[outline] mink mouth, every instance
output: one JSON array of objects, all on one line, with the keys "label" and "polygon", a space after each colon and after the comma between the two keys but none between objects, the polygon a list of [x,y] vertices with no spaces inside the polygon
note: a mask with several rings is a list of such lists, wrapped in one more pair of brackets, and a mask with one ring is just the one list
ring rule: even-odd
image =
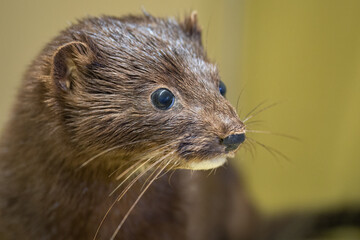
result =
[{"label": "mink mouth", "polygon": [[233,151],[232,153],[224,154],[216,157],[205,159],[204,159],[197,161],[190,161],[185,167],[186,169],[197,170],[208,170],[217,168],[225,164],[226,163],[228,158],[232,158],[236,155],[235,154]]},{"label": "mink mouth", "polygon": [[188,160],[195,159],[210,159],[217,158],[223,155],[226,155],[227,153],[224,146],[221,145],[221,141],[220,138],[216,138],[209,140],[210,139],[196,141],[191,137],[186,137],[179,143],[177,147],[177,151],[181,158],[183,158],[188,161]]},{"label": "mink mouth", "polygon": [[194,170],[208,170],[216,168],[222,166],[227,160],[226,156],[222,156],[220,157],[214,158],[207,160],[202,160],[198,162],[193,162],[189,163],[188,168]]},{"label": "mink mouth", "polygon": [[182,168],[186,169],[197,170],[207,170],[217,168],[223,165],[227,162],[227,158],[232,158],[235,156],[235,152],[240,148],[237,147],[236,149],[229,151],[225,148],[227,147],[218,143],[218,141],[213,141],[215,142],[211,142],[201,145],[203,146],[198,146],[188,142],[183,142],[179,145],[178,149],[178,153],[184,164]]}]

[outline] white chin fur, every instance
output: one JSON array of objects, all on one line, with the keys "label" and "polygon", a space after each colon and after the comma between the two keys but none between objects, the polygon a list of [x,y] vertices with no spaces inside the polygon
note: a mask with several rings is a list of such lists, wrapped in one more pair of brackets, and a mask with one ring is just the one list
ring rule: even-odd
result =
[{"label": "white chin fur", "polygon": [[225,156],[221,157],[219,157],[207,160],[203,160],[198,162],[193,162],[188,165],[188,168],[194,170],[207,170],[216,168],[222,166],[227,160]]}]

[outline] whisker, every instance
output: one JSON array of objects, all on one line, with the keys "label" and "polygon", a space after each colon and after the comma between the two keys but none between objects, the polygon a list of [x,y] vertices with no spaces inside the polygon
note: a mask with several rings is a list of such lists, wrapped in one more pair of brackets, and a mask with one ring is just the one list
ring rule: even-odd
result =
[{"label": "whisker", "polygon": [[[144,182],[142,188],[141,186],[141,190],[143,189],[146,183],[150,178],[151,180],[151,178],[156,171],[158,169],[155,169],[148,177]],[[172,155],[175,151],[171,151],[173,152],[168,153],[164,156],[163,156],[161,161],[162,161]],[[173,159],[169,159],[168,162],[171,162],[172,160]],[[162,177],[161,175],[160,177]]]},{"label": "whisker", "polygon": [[248,138],[250,137],[246,138],[249,139],[249,140],[254,142],[265,149],[266,150],[275,158],[277,158],[276,154],[277,154],[283,158],[288,161],[290,161],[290,158],[288,157],[284,154],[278,150],[272,147],[266,145],[252,138]]},{"label": "whisker", "polygon": [[[172,166],[160,176],[158,177],[161,178],[162,177],[172,170],[176,169],[176,167],[178,167],[180,165],[178,161],[174,161],[174,162]],[[169,161],[173,161],[172,159]]]},{"label": "whisker", "polygon": [[[144,153],[144,155],[149,155],[149,152],[155,152],[159,151],[164,148],[169,146],[169,144],[165,144],[161,145],[157,148],[149,150],[149,151]],[[120,179],[127,174],[128,170],[122,173],[118,176],[117,176],[116,180],[119,180]],[[139,166],[135,171],[134,169],[134,172],[130,174],[130,176],[135,172],[139,170],[146,162],[147,162],[149,161],[145,161],[144,163]],[[150,156],[148,160],[151,159],[155,158],[158,155],[154,154],[154,156]],[[128,179],[127,177],[126,181]],[[134,167],[129,167],[132,168]]]},{"label": "whisker", "polygon": [[128,143],[120,145],[119,145],[106,149],[103,151],[97,154],[89,159],[83,163],[81,164],[79,168],[82,168],[87,165],[94,160],[103,155],[107,153],[117,149],[120,148],[124,147],[137,143],[142,143],[147,142],[149,141],[145,139],[141,139],[141,140],[130,142],[132,143]]},{"label": "whisker", "polygon": [[261,106],[266,103],[266,100],[265,100],[261,102],[257,105],[245,115],[244,119],[245,117],[245,119],[255,111]]},{"label": "whisker", "polygon": [[215,174],[215,168],[214,168],[210,170],[207,176],[208,177],[212,175],[214,172]]},{"label": "whisker", "polygon": [[[238,96],[236,104],[236,108],[235,108],[238,112],[239,102],[241,97],[244,91],[245,87],[243,87],[240,92]],[[241,109],[239,112],[239,117],[241,114]]]},{"label": "whisker", "polygon": [[[238,107],[240,98],[241,96],[241,91],[237,98],[236,107],[235,109],[238,111]],[[241,112],[240,110],[239,114],[239,116]]]},{"label": "whisker", "polygon": [[174,174],[176,169],[176,165],[175,165],[173,170],[168,179],[168,182],[170,186],[172,186],[171,181],[171,179]]},{"label": "whisker", "polygon": [[[132,169],[133,169],[140,163],[142,162],[140,161],[134,163],[134,161],[130,161],[125,164],[125,165],[129,165],[127,164],[131,165],[119,175],[115,178],[118,179],[122,178],[125,175]],[[117,172],[125,166],[121,165],[108,176],[111,177]]]},{"label": "whisker", "polygon": [[[94,240],[96,239],[103,224],[108,215],[117,202],[121,200],[121,199],[134,184],[152,168],[158,164],[160,165],[154,170],[154,172],[161,166],[161,162],[167,157],[171,154],[173,154],[173,152],[171,152],[162,157],[156,161],[147,168],[141,173],[134,178],[128,185],[119,195],[112,204],[107,211],[99,224],[93,239]],[[111,192],[109,196],[113,195],[118,188],[120,188],[121,185],[128,180],[128,178],[136,172],[144,165],[159,155],[160,154],[154,154],[154,156],[152,156],[145,161],[141,161],[137,162],[126,170],[126,171],[117,176],[117,179],[120,179],[133,169],[136,168],[134,171],[132,171],[130,175],[124,180]],[[160,150],[169,146],[169,143],[161,145],[158,148],[152,149],[147,152],[156,152]],[[170,161],[165,165],[167,166],[170,162]],[[145,153],[143,154],[147,155],[149,154]]]},{"label": "whisker", "polygon": [[285,137],[293,140],[300,141],[300,139],[294,136],[289,135],[280,133],[272,132],[270,131],[260,130],[246,129],[246,132],[254,133],[258,133],[267,134],[278,136]]},{"label": "whisker", "polygon": [[116,177],[116,180],[120,180],[122,178],[129,172],[131,171],[129,170],[134,170],[125,178],[124,182],[125,181],[130,177],[142,167],[147,163],[153,159],[154,158],[150,158],[144,161],[138,161],[135,163],[134,163],[132,167],[131,167],[127,170],[123,172]]},{"label": "whisker", "polygon": [[108,210],[107,211],[99,224],[99,225],[97,229],[93,238],[93,240],[97,240],[96,239],[103,224],[108,215],[114,206],[117,202],[116,199],[110,206]]},{"label": "whisker", "polygon": [[277,158],[276,154],[268,148],[269,147],[265,145],[261,143],[260,143],[257,141],[253,139],[248,137],[248,139],[249,141],[257,144],[262,147],[268,152],[275,158]]},{"label": "whisker", "polygon": [[[119,166],[118,169],[117,167],[115,171],[114,169],[114,171],[110,173],[108,177],[111,178],[116,172],[120,170],[123,166]],[[134,166],[130,166],[129,168],[133,167]]]},{"label": "whisker", "polygon": [[264,123],[264,121],[262,120],[253,120],[248,122],[247,121],[246,126],[257,124]]},{"label": "whisker", "polygon": [[131,162],[128,164],[120,165],[117,169],[110,173],[108,177],[110,178],[117,173],[117,172],[123,168],[125,167],[123,166],[130,165],[126,170],[123,170],[125,171],[120,174],[126,173],[135,167],[133,163],[131,166]]},{"label": "whisker", "polygon": [[118,226],[110,239],[110,240],[114,240],[119,231],[126,220],[132,211],[139,201],[143,195],[154,181],[155,181],[162,171],[166,168],[169,163],[169,162],[162,167],[154,177],[141,192],[136,200],[132,205],[126,214],[121,222]]},{"label": "whisker", "polygon": [[82,168],[97,158],[107,153],[116,149],[120,148],[122,146],[114,146],[116,147],[109,148],[92,157],[88,160],[81,164],[79,168]]},{"label": "whisker", "polygon": [[[172,171],[172,172],[169,177],[169,178],[168,182],[170,186],[171,184],[170,180],[172,176],[175,172],[174,170],[176,170],[176,168],[181,164],[177,161],[178,160],[174,161],[173,165],[170,167],[169,168],[167,171],[157,178],[160,178],[167,174],[168,172]],[[144,186],[143,184],[142,189]],[[148,181],[148,180],[149,179],[145,180]],[[170,161],[172,161],[171,159]]]},{"label": "whisker", "polygon": [[[105,220],[112,209],[119,200],[126,194],[127,190],[128,190],[133,186],[135,182],[143,176],[151,167],[157,163],[159,163],[157,160],[153,165],[148,168],[143,172],[136,177],[127,187],[115,200],[109,208],[100,222],[98,227],[95,233],[93,240],[95,240],[96,239],[99,232]],[[114,192],[119,186],[113,191]]]},{"label": "whisker", "polygon": [[[167,156],[168,158],[168,154],[167,154],[161,158],[157,160],[152,164],[143,172],[141,173],[133,179],[133,180],[122,192],[119,196],[117,200],[118,201],[122,200],[121,199],[132,186],[135,182],[143,176],[152,168],[158,164],[160,164]],[[111,194],[117,190],[119,188],[117,187]],[[148,159],[147,161],[149,161]]]},{"label": "whisker", "polygon": [[249,148],[248,143],[247,145],[244,141],[242,148],[244,149],[245,153],[250,153],[249,150]]},{"label": "whisker", "polygon": [[278,102],[276,103],[272,103],[274,104],[268,105],[269,106],[263,108],[260,110],[255,112],[251,115],[245,118],[242,122],[244,123],[250,119],[256,116],[262,112],[279,104]]},{"label": "whisker", "polygon": [[248,152],[250,153],[253,160],[255,159],[255,156],[253,150],[254,146],[253,143],[247,140],[246,140],[243,145],[243,146],[247,153]]},{"label": "whisker", "polygon": [[[132,165],[129,168],[116,177],[116,180],[118,180],[125,176],[128,172],[135,168],[141,161],[139,162],[137,162],[133,160],[134,161],[128,162]],[[149,153],[158,151],[165,147],[170,146],[167,144],[162,144],[164,145],[160,145],[158,148],[152,149],[142,154],[148,156],[149,154]],[[115,173],[120,170],[122,166],[121,166],[118,168],[113,172],[108,176],[110,177]],[[138,169],[134,171],[136,172]],[[139,170],[141,167],[140,165]],[[132,172],[131,176],[133,174]],[[149,157],[152,158],[154,157]],[[133,163],[134,162],[136,163]]]},{"label": "whisker", "polygon": [[[109,197],[113,195],[129,178],[143,166],[147,163],[149,163],[152,159],[153,158],[149,158],[141,164],[135,170],[116,186],[114,190],[109,194]],[[142,172],[133,179],[133,181],[124,189],[127,189],[131,188],[132,185],[148,171],[154,164],[151,164],[146,170]],[[127,190],[126,191],[124,190],[126,192],[123,192],[119,195],[123,195],[122,196],[126,193]],[[119,180],[118,178],[117,180]],[[118,200],[119,202],[119,199]]]},{"label": "whisker", "polygon": [[[161,164],[159,164],[157,168],[156,166],[156,168],[148,177],[144,182],[141,188],[140,189],[141,192],[143,189],[146,185],[146,184],[149,180],[150,179],[151,179],[153,175],[154,177],[155,172],[160,168]],[[171,159],[166,163],[168,164],[171,160]],[[159,178],[163,176],[162,174]]]},{"label": "whisker", "polygon": [[[119,184],[116,189],[117,189],[125,182],[136,172],[145,164],[146,164],[147,161],[139,161],[137,162],[136,162],[131,166],[123,172],[118,176],[117,175],[116,180],[118,180],[122,178],[124,176],[129,172],[132,170],[134,170],[121,182],[120,186]],[[113,192],[108,195],[111,196]],[[135,170],[133,169],[136,168]]]}]

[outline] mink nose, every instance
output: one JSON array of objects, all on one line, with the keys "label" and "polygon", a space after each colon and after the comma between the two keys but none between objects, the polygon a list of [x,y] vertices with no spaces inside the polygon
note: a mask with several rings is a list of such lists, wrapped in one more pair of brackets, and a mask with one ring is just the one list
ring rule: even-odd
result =
[{"label": "mink nose", "polygon": [[245,141],[245,134],[243,133],[239,134],[236,134],[230,135],[223,139],[222,144],[226,146],[226,151],[232,151],[236,149],[239,145]]}]

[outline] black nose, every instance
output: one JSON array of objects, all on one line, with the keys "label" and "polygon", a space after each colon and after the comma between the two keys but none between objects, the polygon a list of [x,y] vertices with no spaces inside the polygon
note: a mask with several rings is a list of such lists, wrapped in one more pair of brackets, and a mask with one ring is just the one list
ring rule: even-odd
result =
[{"label": "black nose", "polygon": [[230,135],[223,139],[222,144],[226,146],[226,151],[232,151],[236,149],[239,145],[245,141],[245,134],[241,133],[243,134],[236,134]]}]

